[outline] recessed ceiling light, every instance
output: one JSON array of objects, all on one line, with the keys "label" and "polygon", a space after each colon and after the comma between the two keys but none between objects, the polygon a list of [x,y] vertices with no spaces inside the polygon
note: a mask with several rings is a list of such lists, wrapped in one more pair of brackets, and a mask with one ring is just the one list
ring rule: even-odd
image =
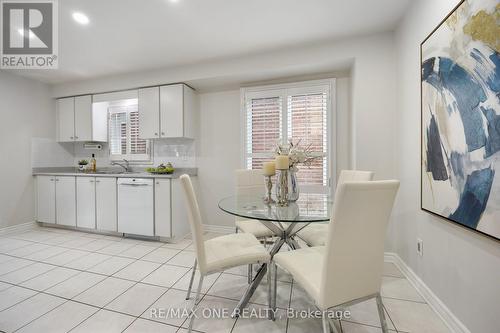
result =
[{"label": "recessed ceiling light", "polygon": [[180,1],[179,0],[168,0],[172,3],[176,3]]},{"label": "recessed ceiling light", "polygon": [[73,19],[78,23],[84,25],[85,25],[89,23],[89,18],[84,14],[80,12],[74,12],[72,15]]}]

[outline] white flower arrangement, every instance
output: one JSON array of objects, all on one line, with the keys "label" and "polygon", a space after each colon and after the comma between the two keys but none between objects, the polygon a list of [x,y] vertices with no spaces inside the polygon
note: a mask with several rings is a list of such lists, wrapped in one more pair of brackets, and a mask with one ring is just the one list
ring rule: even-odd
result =
[{"label": "white flower arrangement", "polygon": [[288,155],[289,159],[289,168],[297,172],[297,165],[301,164],[305,165],[309,167],[313,161],[324,156],[324,154],[314,154],[311,148],[312,143],[303,148],[300,144],[302,139],[300,139],[294,144],[291,139],[287,144],[283,144],[278,141],[275,151],[275,155]]}]

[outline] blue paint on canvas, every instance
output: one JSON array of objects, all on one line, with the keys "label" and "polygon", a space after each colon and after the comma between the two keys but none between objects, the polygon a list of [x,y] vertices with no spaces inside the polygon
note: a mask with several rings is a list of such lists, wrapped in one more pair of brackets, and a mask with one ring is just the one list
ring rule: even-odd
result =
[{"label": "blue paint on canvas", "polygon": [[[423,80],[427,82],[442,93],[446,90],[451,93],[454,98],[463,123],[465,134],[466,142],[470,151],[472,151],[485,146],[487,138],[483,128],[483,122],[479,107],[480,103],[486,101],[486,96],[480,84],[464,69],[460,65],[447,58],[441,57],[438,59],[432,58],[424,61],[424,73]],[[434,64],[436,60],[439,64],[439,68],[438,72],[429,70],[427,62]]]},{"label": "blue paint on canvas", "polygon": [[444,180],[448,179],[448,176],[443,157],[443,152],[440,139],[439,130],[435,120],[434,115],[432,115],[431,121],[429,126],[427,130],[427,135],[428,139],[427,144],[427,171],[431,172],[433,179],[438,180]]},{"label": "blue paint on canvas", "polygon": [[476,228],[480,218],[485,208],[488,201],[495,172],[490,168],[477,170],[467,177],[466,183],[460,198],[460,202],[456,211],[452,214],[449,217],[453,220],[470,227]]}]

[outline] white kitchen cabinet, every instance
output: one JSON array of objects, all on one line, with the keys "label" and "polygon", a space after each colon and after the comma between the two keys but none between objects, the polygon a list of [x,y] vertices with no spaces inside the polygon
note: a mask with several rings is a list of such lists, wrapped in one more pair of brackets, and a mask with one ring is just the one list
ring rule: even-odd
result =
[{"label": "white kitchen cabinet", "polygon": [[160,137],[160,110],[160,87],[151,87],[149,88],[143,88],[138,90],[138,99],[139,121],[139,137],[143,139],[155,139]]},{"label": "white kitchen cabinet", "polygon": [[[171,184],[171,208],[172,230],[172,238],[178,239],[182,239],[190,232],[190,228],[187,213],[187,205],[183,191],[182,185],[180,179],[172,179]],[[196,180],[192,179],[196,191],[197,184]]]},{"label": "white kitchen cabinet", "polygon": [[197,125],[196,112],[196,97],[193,89],[183,84],[179,84],[175,85],[160,86],[160,137],[165,138],[194,138]]},{"label": "white kitchen cabinet", "polygon": [[94,177],[76,177],[76,186],[77,218],[76,223],[77,227],[94,229],[96,226],[96,202],[95,181],[96,181]]},{"label": "white kitchen cabinet", "polygon": [[58,142],[85,142],[90,141],[107,142],[107,111],[99,108],[93,108],[92,99],[91,95],[80,96],[57,99],[57,122]]},{"label": "white kitchen cabinet", "polygon": [[[125,178],[109,176],[61,176],[39,175],[36,179],[37,222],[41,222],[108,232],[116,232],[146,236],[154,236],[173,240],[183,239],[190,231],[185,200],[180,180],[167,178]],[[193,177],[193,186],[197,187],[196,177]]]},{"label": "white kitchen cabinet", "polygon": [[75,141],[92,141],[92,96],[88,95],[83,96],[79,96],[75,97],[74,106],[75,131],[74,135]]},{"label": "white kitchen cabinet", "polygon": [[155,182],[155,236],[172,238],[171,217],[171,179],[156,179]]},{"label": "white kitchen cabinet", "polygon": [[47,223],[56,223],[56,214],[55,191],[55,176],[37,176],[37,197],[37,221]]},{"label": "white kitchen cabinet", "polygon": [[56,196],[55,194],[56,202],[56,224],[64,225],[69,226],[76,226],[76,181],[74,176],[55,176],[56,186]]},{"label": "white kitchen cabinet", "polygon": [[117,201],[116,178],[110,178],[98,177],[96,180],[96,218],[97,230],[108,231],[117,231]]},{"label": "white kitchen cabinet", "polygon": [[74,136],[75,130],[75,109],[74,100],[73,96],[68,98],[64,98],[57,100],[57,118],[58,142],[71,142],[75,140]]},{"label": "white kitchen cabinet", "polygon": [[196,96],[193,89],[183,84],[177,84],[164,86],[139,89],[138,97],[139,113],[139,130],[141,139],[174,138],[194,138],[197,126],[197,107]]}]

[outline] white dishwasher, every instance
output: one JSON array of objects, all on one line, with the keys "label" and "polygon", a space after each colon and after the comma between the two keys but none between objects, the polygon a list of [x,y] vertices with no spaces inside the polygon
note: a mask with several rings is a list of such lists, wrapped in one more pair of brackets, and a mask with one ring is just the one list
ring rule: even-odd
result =
[{"label": "white dishwasher", "polygon": [[131,178],[118,178],[118,232],[130,234],[149,236],[154,236],[154,190],[153,179]]}]

